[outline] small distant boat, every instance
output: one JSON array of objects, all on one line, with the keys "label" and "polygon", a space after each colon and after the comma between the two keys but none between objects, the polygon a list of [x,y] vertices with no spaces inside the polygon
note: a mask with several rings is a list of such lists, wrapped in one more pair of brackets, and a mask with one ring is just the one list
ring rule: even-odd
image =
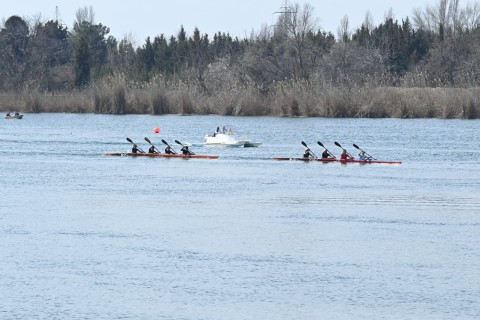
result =
[{"label": "small distant boat", "polygon": [[22,119],[23,117],[23,115],[19,114],[17,115],[12,115],[14,116],[10,115],[6,115],[5,118],[6,119]]},{"label": "small distant boat", "polygon": [[179,154],[175,154],[153,153],[141,153],[121,152],[108,152],[103,154],[106,156],[122,156],[143,157],[150,157],[155,158],[153,157],[174,158],[183,158],[187,159],[191,158],[210,159],[216,159],[220,157],[218,155],[196,154],[191,155]]}]

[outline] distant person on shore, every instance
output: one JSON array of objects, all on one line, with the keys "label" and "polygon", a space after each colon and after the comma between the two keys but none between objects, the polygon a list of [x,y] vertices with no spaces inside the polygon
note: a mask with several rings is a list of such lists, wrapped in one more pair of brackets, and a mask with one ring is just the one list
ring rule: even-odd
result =
[{"label": "distant person on shore", "polygon": [[346,150],[343,150],[342,154],[340,156],[340,160],[347,160],[354,159],[353,157],[348,154]]},{"label": "distant person on shore", "polygon": [[19,112],[15,112],[15,116],[21,115],[19,113]]}]

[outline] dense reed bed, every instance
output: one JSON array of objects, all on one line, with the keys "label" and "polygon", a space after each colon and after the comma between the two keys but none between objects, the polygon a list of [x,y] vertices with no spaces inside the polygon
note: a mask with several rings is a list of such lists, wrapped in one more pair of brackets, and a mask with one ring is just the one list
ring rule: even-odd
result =
[{"label": "dense reed bed", "polygon": [[235,85],[209,92],[198,86],[181,82],[171,83],[156,81],[145,84],[127,83],[122,77],[113,77],[80,91],[45,93],[35,90],[25,90],[21,92],[0,92],[0,111],[41,112],[91,113],[110,114],[169,114],[200,115],[211,114],[245,116],[315,117],[412,118],[453,118],[476,119],[480,113],[480,88],[416,87],[346,86],[342,87],[326,85],[289,82],[277,83],[268,89],[245,85]]}]

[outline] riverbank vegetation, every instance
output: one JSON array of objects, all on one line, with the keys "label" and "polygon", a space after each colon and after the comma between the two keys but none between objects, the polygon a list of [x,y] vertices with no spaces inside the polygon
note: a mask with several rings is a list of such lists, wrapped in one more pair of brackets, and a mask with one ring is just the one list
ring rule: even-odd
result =
[{"label": "riverbank vegetation", "polygon": [[109,28],[94,21],[93,9],[84,8],[77,11],[77,18],[71,30],[57,21],[28,23],[18,16],[9,17],[0,27],[0,110],[19,110],[23,112],[87,112],[117,114],[138,113],[161,114],[195,114],[354,117],[397,117],[408,118],[427,117],[476,119],[480,113],[480,3],[461,6],[459,0],[440,0],[438,4],[415,10],[411,19],[396,20],[390,11],[382,23],[374,27],[368,11],[362,26],[351,32],[347,16],[342,20],[336,36],[317,27],[311,6],[294,4],[283,7],[274,26],[266,26],[246,39],[233,38],[220,31],[211,38],[196,28],[190,37],[181,26],[177,35],[167,39],[161,34],[137,47],[127,37],[119,41],[108,34]]}]

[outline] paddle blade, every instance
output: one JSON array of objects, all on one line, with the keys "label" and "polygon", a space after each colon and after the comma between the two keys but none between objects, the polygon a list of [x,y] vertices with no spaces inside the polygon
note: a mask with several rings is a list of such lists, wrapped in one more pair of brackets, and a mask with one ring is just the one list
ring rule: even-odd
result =
[{"label": "paddle blade", "polygon": [[355,144],[352,145],[357,149],[362,150]]},{"label": "paddle blade", "polygon": [[133,143],[133,141],[129,138],[127,136],[126,140],[131,143]]},{"label": "paddle blade", "polygon": [[307,148],[308,148],[307,144],[303,141],[301,141],[301,144]]},{"label": "paddle blade", "polygon": [[343,148],[339,143],[335,141],[334,144],[343,149]]},{"label": "paddle blade", "polygon": [[325,148],[323,144],[319,141],[316,142],[322,147]]},{"label": "paddle blade", "polygon": [[146,141],[150,144],[152,144],[150,140],[146,137],[144,138],[145,140]]},{"label": "paddle blade", "polygon": [[175,140],[176,143],[183,146],[183,144],[177,140]]},{"label": "paddle blade", "polygon": [[168,146],[169,144],[163,139],[161,140],[162,142],[163,143]]}]

